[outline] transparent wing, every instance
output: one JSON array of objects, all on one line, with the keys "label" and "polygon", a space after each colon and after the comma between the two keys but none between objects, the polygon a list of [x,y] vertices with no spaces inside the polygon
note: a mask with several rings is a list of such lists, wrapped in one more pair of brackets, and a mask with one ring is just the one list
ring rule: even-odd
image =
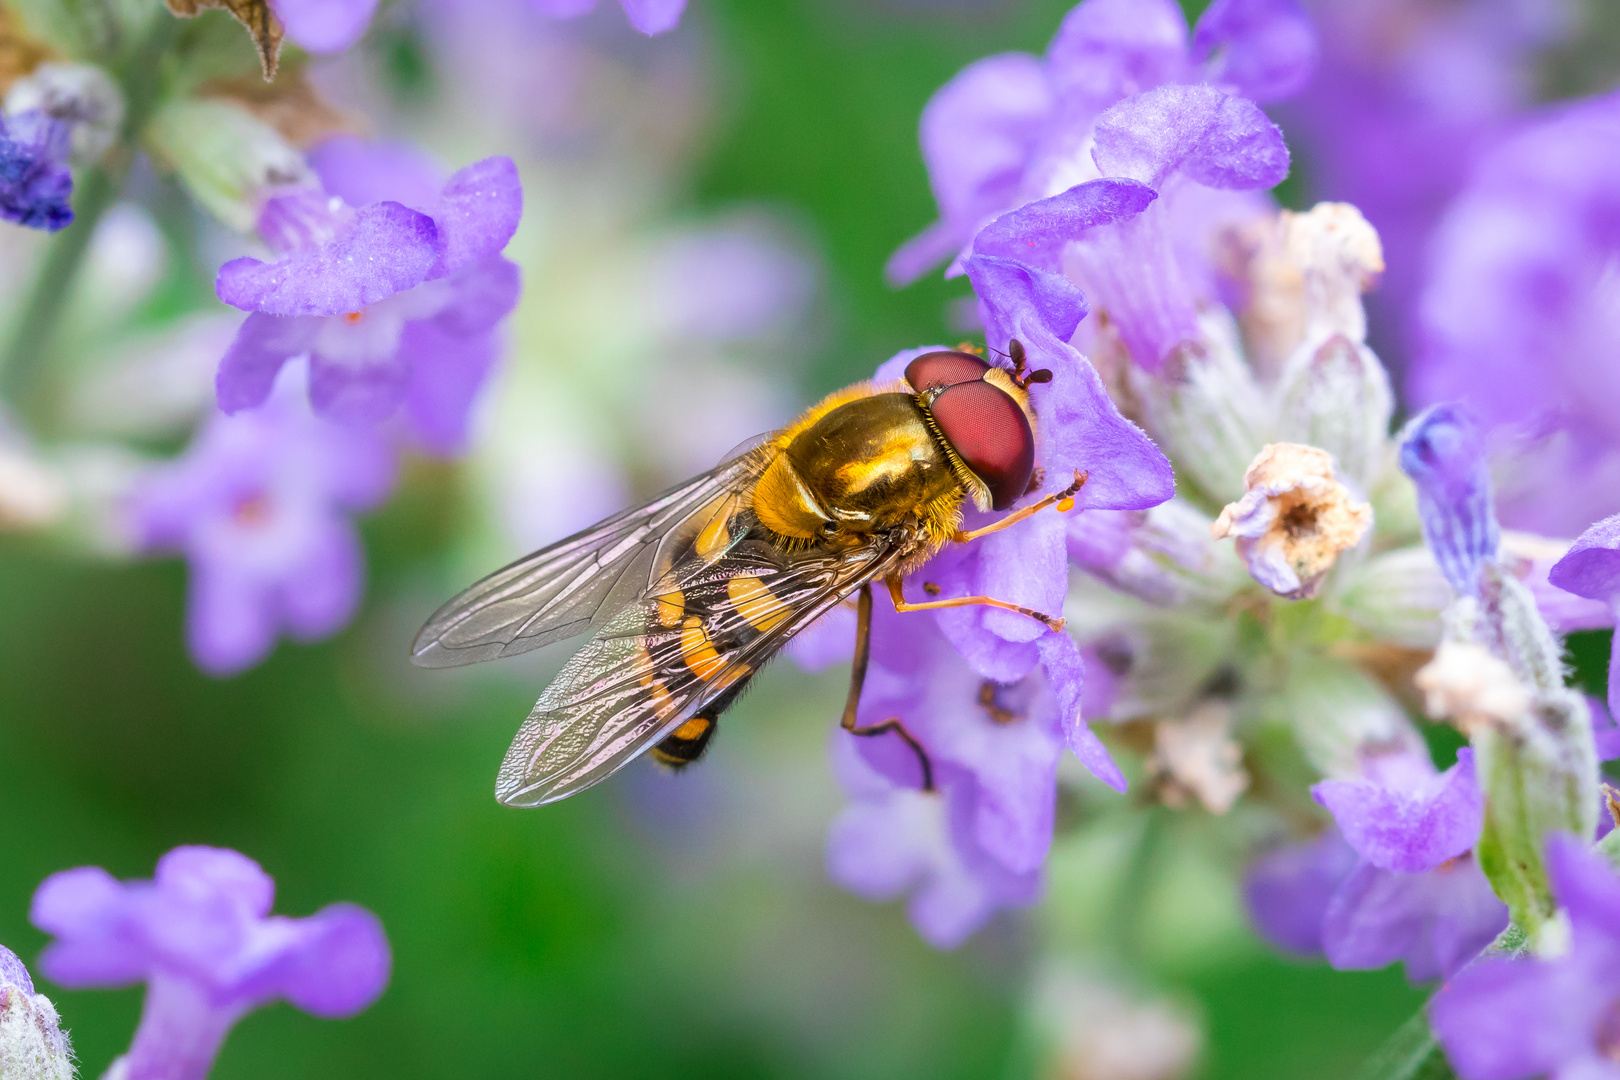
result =
[{"label": "transparent wing", "polygon": [[689,548],[711,526],[734,513],[737,494],[748,489],[770,458],[766,453],[751,453],[736,457],[642,505],[609,518],[489,575],[443,605],[420,630],[412,646],[412,664],[423,667],[450,667],[515,655],[601,627],[615,612],[641,598],[652,584],[666,574],[684,546]]},{"label": "transparent wing", "polygon": [[701,573],[676,573],[665,579],[666,586],[681,580],[683,588],[650,596],[613,616],[567,665],[537,703],[505,756],[497,781],[497,799],[511,806],[535,806],[565,798],[605,779],[707,707],[724,709],[748,680],[795,633],[865,583],[897,565],[900,548],[882,539],[836,554],[818,551],[787,556],[751,533]]}]

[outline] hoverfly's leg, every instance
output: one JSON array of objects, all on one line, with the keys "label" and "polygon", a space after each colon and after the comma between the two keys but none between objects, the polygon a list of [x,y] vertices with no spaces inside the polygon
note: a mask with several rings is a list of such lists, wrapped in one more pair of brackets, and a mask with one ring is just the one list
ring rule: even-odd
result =
[{"label": "hoverfly's leg", "polygon": [[1054,631],[1061,631],[1065,625],[1065,620],[1005,601],[982,595],[969,596],[913,603],[904,601],[901,578],[891,576],[885,579],[896,610],[903,613],[909,612],[971,606],[988,606],[1010,611],[1035,619]]},{"label": "hoverfly's leg", "polygon": [[840,726],[854,736],[872,737],[892,732],[898,735],[917,755],[922,770],[922,791],[934,792],[933,772],[930,758],[918,740],[909,732],[898,718],[891,718],[876,724],[858,725],[856,719],[869,659],[872,600],[870,583],[862,585],[859,591],[855,653],[852,661],[850,689]]},{"label": "hoverfly's leg", "polygon": [[1089,476],[1088,472],[1076,470],[1074,482],[1062,491],[1045,497],[1031,505],[1016,511],[982,528],[966,532],[958,530],[950,537],[954,542],[965,543],[982,536],[1002,530],[1028,518],[1050,506],[1056,505],[1058,512],[1062,513],[1072,509],[1074,496],[1081,490]]}]

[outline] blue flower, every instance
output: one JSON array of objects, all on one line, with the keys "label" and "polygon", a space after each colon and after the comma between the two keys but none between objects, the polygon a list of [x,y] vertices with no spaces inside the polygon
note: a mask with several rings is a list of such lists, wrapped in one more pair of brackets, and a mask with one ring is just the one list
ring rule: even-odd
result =
[{"label": "blue flower", "polygon": [[0,115],[0,218],[26,227],[50,231],[60,230],[74,220],[70,199],[73,185],[69,164],[71,130],[69,125],[37,110],[28,110],[9,116]]}]

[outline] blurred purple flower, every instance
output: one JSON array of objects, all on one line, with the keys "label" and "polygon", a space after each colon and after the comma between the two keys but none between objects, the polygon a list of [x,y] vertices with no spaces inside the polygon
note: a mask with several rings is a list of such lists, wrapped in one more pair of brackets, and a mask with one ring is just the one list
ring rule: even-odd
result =
[{"label": "blurred purple flower", "polygon": [[214,415],[181,459],[153,470],[136,488],[130,509],[131,524],[142,549],[183,552],[191,564],[187,634],[192,657],[205,671],[222,677],[248,668],[268,655],[280,631],[302,641],[332,635],[352,617],[363,588],[363,552],[349,515],[378,505],[393,483],[393,458],[385,443],[368,431],[337,426],[314,417],[294,396],[302,391],[291,379],[263,409],[233,417]]},{"label": "blurred purple flower", "polygon": [[318,54],[342,52],[356,43],[364,34],[378,6],[379,0],[270,0],[271,9],[282,23],[289,40],[308,52]]},{"label": "blurred purple flower", "polygon": [[[998,909],[1028,907],[1038,899],[1042,883],[1039,869],[1012,871],[981,848],[974,837],[973,822],[977,796],[973,775],[954,766],[940,765],[935,774],[936,791],[926,793],[916,785],[916,757],[898,740],[859,739],[841,731],[834,733],[833,772],[853,800],[831,824],[827,848],[827,872],[836,883],[866,899],[883,903],[909,894],[908,915],[922,937],[937,948],[948,949],[960,945]],[[890,773],[909,767],[912,775],[897,782]],[[873,767],[871,760],[887,756],[889,769]]]},{"label": "blurred purple flower", "polygon": [[1615,1057],[1620,1031],[1615,1024],[1620,1007],[1620,884],[1612,867],[1572,836],[1555,834],[1546,843],[1552,890],[1568,915],[1571,937],[1567,951],[1557,959],[1487,958],[1457,975],[1438,993],[1428,1009],[1432,1027],[1453,1068],[1465,1080],[1518,1080],[1544,1076],[1558,1080],[1614,1080],[1620,1076]]},{"label": "blurred purple flower", "polygon": [[[686,5],[686,0],[620,0],[626,15],[633,27],[644,35],[653,36],[672,30],[678,23]],[[529,0],[535,10],[555,18],[574,18],[588,13],[596,7],[597,0]]]},{"label": "blurred purple flower", "polygon": [[452,453],[464,439],[468,410],[496,354],[495,326],[516,304],[520,286],[519,268],[499,254],[516,228],[523,203],[516,168],[507,158],[490,158],[467,167],[439,187],[433,170],[406,147],[372,146],[344,136],[325,143],[310,155],[327,193],[299,192],[269,200],[260,219],[260,231],[282,256],[271,264],[244,257],[222,266],[216,285],[221,300],[251,312],[221,365],[217,385],[220,407],[230,414],[263,403],[284,362],[307,352],[310,358],[310,398],[317,412],[346,422],[375,422],[389,417],[404,403],[416,437],[432,450]]},{"label": "blurred purple flower", "polygon": [[1311,843],[1281,847],[1257,859],[1244,874],[1243,893],[1251,924],[1260,936],[1280,950],[1304,956],[1318,956],[1324,952],[1323,921],[1334,895],[1359,862],[1357,856],[1336,829],[1329,829]]},{"label": "blurred purple flower", "polygon": [[231,1027],[247,1013],[281,998],[314,1015],[338,1019],[363,1011],[379,997],[388,981],[391,959],[383,929],[373,914],[354,905],[334,904],[302,920],[269,915],[275,884],[254,861],[233,851],[204,847],[178,847],[159,860],[154,880],[121,882],[98,867],[84,867],[53,874],[35,891],[30,921],[56,938],[40,958],[40,969],[54,982],[72,988],[113,988],[144,981],[148,986],[142,1018],[130,1049],[112,1068],[125,1080],[201,1080],[206,1077]]},{"label": "blurred purple flower", "polygon": [[1368,297],[1379,355],[1397,371],[1405,370],[1419,350],[1418,312],[1430,235],[1449,202],[1462,187],[1472,165],[1509,122],[1534,99],[1536,52],[1565,33],[1573,5],[1556,0],[1529,4],[1497,0],[1315,0],[1309,4],[1320,44],[1320,63],[1302,93],[1279,110],[1290,135],[1309,159],[1312,198],[1345,201],[1356,205],[1379,232],[1388,265],[1380,290]]},{"label": "blurred purple flower", "polygon": [[74,219],[70,199],[73,183],[69,165],[71,130],[69,125],[38,110],[28,110],[8,116],[0,114],[0,219],[30,228],[53,231],[63,228]]},{"label": "blurred purple flower", "polygon": [[1278,947],[1302,954],[1324,953],[1335,969],[1372,969],[1403,960],[1411,982],[1451,976],[1493,940],[1508,924],[1507,908],[1494,894],[1470,853],[1483,827],[1484,800],[1475,777],[1472,749],[1463,748],[1454,767],[1438,774],[1425,756],[1406,752],[1369,759],[1359,779],[1322,781],[1312,789],[1317,800],[1333,814],[1337,827],[1309,845],[1283,849],[1259,860],[1246,876],[1245,893],[1256,930]]},{"label": "blurred purple flower", "polygon": [[1449,584],[1461,595],[1478,595],[1482,567],[1497,557],[1500,540],[1480,431],[1469,416],[1455,405],[1445,404],[1430,408],[1410,422],[1403,433],[1399,452],[1400,466],[1415,483],[1425,538]]},{"label": "blurred purple flower", "polygon": [[[1569,552],[1549,571],[1549,583],[1572,594],[1605,603],[1620,620],[1620,515],[1615,515],[1597,523],[1580,535]],[[1608,709],[1611,717],[1620,716],[1620,651],[1611,651],[1608,674]],[[1612,736],[1606,738],[1600,734],[1599,753],[1603,761],[1613,758]],[[1620,650],[1620,631],[1614,635],[1612,650]]]},{"label": "blurred purple flower", "polygon": [[[1620,367],[1612,361],[1620,343],[1620,278],[1614,270],[1620,251],[1620,194],[1610,179],[1620,168],[1620,92],[1542,112],[1483,157],[1436,231],[1422,309],[1424,345],[1414,362],[1408,388],[1419,403],[1453,399],[1466,403],[1487,428],[1511,428],[1527,445],[1515,447],[1509,474],[1518,473],[1504,502],[1504,521],[1566,536],[1595,519],[1620,510],[1620,491],[1607,475],[1620,468],[1620,422],[1608,404],[1620,393]],[[1592,475],[1593,483],[1569,486],[1568,475]]]},{"label": "blurred purple flower", "polygon": [[[1170,83],[1215,83],[1209,94],[1224,98],[1224,90],[1261,100],[1290,93],[1307,79],[1315,58],[1315,44],[1308,22],[1292,0],[1223,0],[1210,6],[1198,25],[1191,48],[1181,7],[1167,0],[1088,0],[1070,11],[1044,57],[1013,52],[972,63],[932,97],[920,122],[922,148],[941,219],[895,252],[886,269],[892,283],[906,284],[963,248],[980,229],[998,215],[1100,176],[1116,175],[1107,159],[1091,154],[1093,129],[1106,110],[1125,99]],[[1176,117],[1156,152],[1179,141],[1197,145],[1184,117]]]}]

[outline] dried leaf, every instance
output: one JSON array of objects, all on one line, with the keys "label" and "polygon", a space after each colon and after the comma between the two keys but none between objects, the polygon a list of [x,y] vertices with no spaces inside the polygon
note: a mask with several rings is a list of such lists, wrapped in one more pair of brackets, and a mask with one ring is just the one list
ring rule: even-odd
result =
[{"label": "dried leaf", "polygon": [[306,79],[304,71],[297,66],[284,71],[276,81],[268,84],[249,78],[213,79],[199,87],[197,97],[223,99],[239,105],[276,130],[291,143],[300,148],[307,148],[334,134],[363,134],[366,126],[362,117],[335,107],[321,97]]},{"label": "dried leaf", "polygon": [[50,50],[42,44],[28,37],[19,18],[0,6],[0,94],[4,94],[15,80],[30,73],[38,64],[49,58]]},{"label": "dried leaf", "polygon": [[167,5],[174,14],[181,17],[195,17],[208,8],[226,10],[247,29],[257,49],[266,82],[273,79],[277,69],[283,28],[271,9],[267,0],[166,0]]}]

